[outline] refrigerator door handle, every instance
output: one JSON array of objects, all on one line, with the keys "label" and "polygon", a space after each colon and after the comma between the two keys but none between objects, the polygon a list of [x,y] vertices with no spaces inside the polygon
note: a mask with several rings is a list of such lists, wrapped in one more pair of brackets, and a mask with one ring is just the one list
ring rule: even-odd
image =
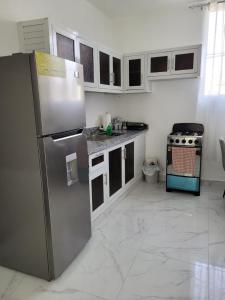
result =
[{"label": "refrigerator door handle", "polygon": [[79,136],[83,134],[83,130],[81,129],[77,130],[71,131],[65,133],[55,134],[54,134],[51,136],[53,141],[56,142],[57,142],[68,139]]}]

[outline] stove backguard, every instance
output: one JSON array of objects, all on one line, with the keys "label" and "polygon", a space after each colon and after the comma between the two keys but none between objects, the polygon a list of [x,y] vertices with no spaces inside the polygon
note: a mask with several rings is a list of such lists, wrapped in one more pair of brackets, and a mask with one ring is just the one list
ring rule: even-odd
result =
[{"label": "stove backguard", "polygon": [[196,131],[199,135],[203,135],[204,131],[204,126],[202,124],[198,123],[175,123],[173,126],[173,132],[181,132],[185,134],[187,132],[191,132],[195,133]]}]

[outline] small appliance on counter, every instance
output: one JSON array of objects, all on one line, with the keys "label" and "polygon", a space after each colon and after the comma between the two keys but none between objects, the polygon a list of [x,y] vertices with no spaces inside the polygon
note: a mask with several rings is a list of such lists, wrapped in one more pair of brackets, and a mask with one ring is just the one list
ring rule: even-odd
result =
[{"label": "small appliance on counter", "polygon": [[143,130],[148,129],[148,125],[142,122],[126,122],[126,126],[127,130],[141,130],[139,131]]},{"label": "small appliance on counter", "polygon": [[167,192],[177,190],[191,192],[198,196],[200,195],[201,177],[202,146],[203,139],[204,127],[202,124],[194,123],[178,123],[173,126],[172,133],[168,135],[167,142],[167,157],[166,180],[166,188]]}]

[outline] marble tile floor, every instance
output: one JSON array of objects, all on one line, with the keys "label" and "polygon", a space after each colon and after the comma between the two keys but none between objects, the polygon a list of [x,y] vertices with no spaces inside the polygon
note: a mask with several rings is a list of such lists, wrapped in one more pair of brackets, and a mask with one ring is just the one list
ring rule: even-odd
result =
[{"label": "marble tile floor", "polygon": [[222,197],[224,185],[218,184],[203,185],[200,197],[182,193],[166,193],[163,185],[150,185],[141,181],[123,198],[97,220],[94,225],[92,238],[79,256],[60,278],[53,282],[47,282],[0,267],[0,300],[116,300],[225,300],[225,201]]}]

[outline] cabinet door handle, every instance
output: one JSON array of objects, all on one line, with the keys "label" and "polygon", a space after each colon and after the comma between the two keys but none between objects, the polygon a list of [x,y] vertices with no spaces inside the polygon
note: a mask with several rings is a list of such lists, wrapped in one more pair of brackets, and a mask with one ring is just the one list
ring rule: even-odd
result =
[{"label": "cabinet door handle", "polygon": [[107,173],[104,174],[105,182],[106,187],[108,184],[108,178]]},{"label": "cabinet door handle", "polygon": [[110,83],[114,83],[113,77],[113,73],[110,73]]},{"label": "cabinet door handle", "polygon": [[175,55],[172,59],[172,69],[174,72],[175,68]]},{"label": "cabinet door handle", "polygon": [[126,161],[127,157],[127,152],[125,147],[124,149],[124,158]]},{"label": "cabinet door handle", "polygon": [[168,56],[167,69],[167,71],[168,73],[171,68],[171,60]]}]

